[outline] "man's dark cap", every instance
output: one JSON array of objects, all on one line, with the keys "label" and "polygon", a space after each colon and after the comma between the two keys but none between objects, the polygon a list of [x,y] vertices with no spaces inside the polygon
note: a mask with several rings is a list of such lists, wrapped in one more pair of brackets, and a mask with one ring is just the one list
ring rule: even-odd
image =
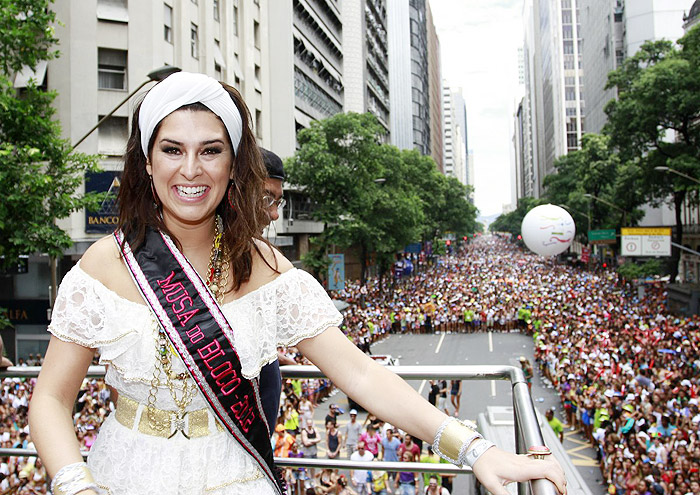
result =
[{"label": "man's dark cap", "polygon": [[273,152],[268,150],[261,147],[260,150],[262,154],[264,163],[267,170],[268,176],[270,178],[284,180],[285,176],[284,168],[282,159],[278,155]]}]

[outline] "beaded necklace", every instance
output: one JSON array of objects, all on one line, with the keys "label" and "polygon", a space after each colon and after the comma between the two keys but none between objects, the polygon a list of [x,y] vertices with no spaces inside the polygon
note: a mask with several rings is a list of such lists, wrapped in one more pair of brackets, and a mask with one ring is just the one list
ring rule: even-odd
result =
[{"label": "beaded necklace", "polygon": [[[184,431],[186,408],[191,402],[195,394],[196,386],[190,382],[189,374],[185,372],[179,373],[173,373],[171,355],[176,355],[165,332],[154,319],[154,325],[156,348],[156,359],[147,402],[147,414],[150,426],[154,429],[161,432],[171,428],[171,421],[159,421],[156,417],[156,403],[158,386],[166,385],[177,408],[175,415],[175,430],[173,435],[179,431]],[[229,264],[225,251],[222,247],[223,223],[221,217],[217,214],[215,224],[215,231],[208,268],[207,285],[219,304],[222,304],[228,280]],[[160,381],[161,373],[165,375],[165,383]],[[181,393],[178,398],[178,389]]]}]

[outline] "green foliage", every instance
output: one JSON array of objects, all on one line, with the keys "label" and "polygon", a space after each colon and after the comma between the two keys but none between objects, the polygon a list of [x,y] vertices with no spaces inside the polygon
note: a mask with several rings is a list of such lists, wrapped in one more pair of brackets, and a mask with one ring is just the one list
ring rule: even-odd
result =
[{"label": "green foliage", "polygon": [[406,167],[407,179],[414,187],[424,206],[423,210],[425,217],[421,230],[420,239],[429,240],[445,232],[453,232],[459,237],[476,231],[477,208],[467,200],[467,194],[471,191],[454,177],[447,177],[440,173],[431,157],[422,155],[417,150],[404,150],[400,152]]},{"label": "green foliage", "polygon": [[503,214],[496,218],[496,220],[490,224],[489,229],[492,232],[510,232],[514,237],[521,234],[521,227],[522,221],[526,214],[533,208],[541,204],[545,204],[548,202],[532,198],[527,197],[519,199],[516,209],[506,214]]},{"label": "green foliage", "polygon": [[[620,68],[609,74],[608,87],[617,89],[618,97],[606,106],[608,121],[605,130],[626,166],[618,179],[618,191],[626,201],[659,203],[671,198],[676,214],[675,242],[681,244],[683,232],[682,206],[688,192],[698,190],[698,184],[678,174],[654,170],[658,167],[667,167],[689,177],[700,177],[700,128],[697,124],[700,114],[700,26],[696,26],[678,41],[678,47],[667,41],[646,42],[636,54],[625,61]],[[674,247],[670,266],[673,279],[677,273],[677,262],[681,252]]]},{"label": "green foliage", "polygon": [[651,259],[642,264],[637,264],[633,262],[628,262],[618,267],[617,271],[619,275],[625,279],[630,281],[643,278],[652,277],[661,274],[662,270],[661,263],[655,259]]},{"label": "green foliage", "polygon": [[423,239],[430,239],[442,232],[449,230],[462,234],[472,232],[475,227],[476,208],[466,200],[467,189],[455,179],[449,179],[439,173],[432,159],[412,150],[401,150],[382,142],[384,130],[372,114],[339,114],[320,122],[316,122],[298,134],[299,150],[286,164],[289,182],[303,187],[306,194],[315,202],[314,219],[325,224],[324,234],[318,237],[313,253],[306,255],[311,267],[316,266],[332,246],[344,248],[354,245],[359,247],[364,267],[369,255],[375,252],[381,270],[389,269],[395,252],[402,250],[407,244]]},{"label": "green foliage", "polygon": [[644,214],[636,208],[645,201],[638,184],[637,168],[628,163],[621,163],[619,154],[610,146],[610,137],[603,135],[585,134],[582,139],[580,150],[571,152],[557,159],[554,164],[556,172],[544,178],[546,199],[553,204],[561,205],[569,211],[576,223],[578,235],[584,238],[589,227],[593,229],[612,228],[634,225]]},{"label": "green foliage", "polygon": [[324,247],[323,237],[324,233],[310,240],[311,248],[306,254],[301,256],[301,261],[313,274],[318,280],[323,280],[330,264],[330,260],[326,254]]},{"label": "green foliage", "polygon": [[0,198],[0,268],[13,265],[19,255],[38,252],[58,256],[72,244],[69,235],[55,224],[55,219],[65,218],[75,211],[87,206],[95,208],[99,199],[98,195],[80,195],[78,191],[83,181],[85,171],[97,171],[97,157],[73,152],[68,142],[62,139],[60,125],[54,118],[55,111],[52,105],[56,93],[42,91],[31,85],[19,95],[7,75],[7,69],[16,69],[24,65],[33,66],[39,61],[54,57],[57,52],[50,50],[55,40],[51,26],[56,15],[48,9],[49,1],[30,0],[12,1],[0,0],[2,7],[0,15],[0,48],[6,73],[0,77]]},{"label": "green foliage", "polygon": [[53,25],[56,21],[55,12],[49,9],[54,0],[0,0],[0,70],[6,74],[19,71],[25,66],[34,69],[39,61],[58,57],[58,52],[52,48],[58,41],[55,37]]}]

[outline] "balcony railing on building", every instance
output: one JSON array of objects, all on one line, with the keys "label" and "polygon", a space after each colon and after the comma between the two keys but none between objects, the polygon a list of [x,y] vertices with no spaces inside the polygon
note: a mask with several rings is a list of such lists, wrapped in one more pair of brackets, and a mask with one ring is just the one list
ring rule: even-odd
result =
[{"label": "balcony railing on building", "polygon": [[[387,368],[406,380],[440,379],[471,380],[507,380],[511,381],[514,418],[514,429],[516,453],[526,454],[528,446],[545,445],[527,383],[521,369],[511,366],[496,366],[483,365],[479,366],[396,366]],[[312,468],[357,469],[397,471],[435,472],[435,464],[375,461],[363,462],[344,460],[291,458],[276,458],[275,462],[280,466]],[[557,495],[556,487],[547,480],[536,480],[518,484],[518,495]],[[281,368],[283,377],[308,379],[323,378],[323,374],[315,366],[285,366]],[[13,367],[0,371],[0,378],[26,378],[38,376],[41,367]],[[0,448],[0,456],[37,456],[37,451],[18,448]],[[442,463],[438,471],[463,475],[473,475],[472,470],[467,467],[460,467]],[[103,378],[105,373],[105,366],[90,366],[86,377],[91,378]],[[86,457],[88,452],[82,452]]]}]

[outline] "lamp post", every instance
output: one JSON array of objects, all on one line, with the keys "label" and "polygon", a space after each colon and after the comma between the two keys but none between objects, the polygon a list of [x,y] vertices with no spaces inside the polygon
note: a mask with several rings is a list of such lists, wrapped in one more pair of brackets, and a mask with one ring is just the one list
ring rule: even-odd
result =
[{"label": "lamp post", "polygon": [[[72,145],[72,148],[75,149],[103,123],[110,117],[122,106],[137,92],[148,83],[156,81],[160,81],[172,74],[181,71],[180,67],[172,66],[164,66],[153,70],[146,75],[148,79],[140,84],[137,88],[132,91],[116,106],[106,115],[99,120],[88,132]],[[58,280],[57,279],[57,258],[51,255],[49,259],[50,271],[50,286],[49,297],[50,309],[52,309],[56,300]]]},{"label": "lamp post", "polygon": [[605,204],[621,212],[623,216],[622,219],[623,224],[626,223],[626,220],[628,212],[622,208],[618,206],[613,203],[598,197],[589,193],[584,193],[584,197],[590,198]]},{"label": "lamp post", "polygon": [[140,84],[139,86],[132,91],[117,105],[106,115],[101,118],[93,127],[74,144],[71,147],[75,149],[88,137],[106,120],[110,117],[122,106],[137,92],[148,83],[156,81],[161,81],[171,74],[181,71],[180,67],[170,66],[164,66],[148,73],[147,75],[148,79]]},{"label": "lamp post", "polygon": [[591,223],[590,212],[584,213],[579,210],[572,208],[569,206],[565,204],[561,204],[558,206],[560,206],[571,212],[575,212],[586,216],[587,220],[588,227],[588,231],[592,230],[591,229]]},{"label": "lamp post", "polygon": [[623,214],[623,223],[626,223],[626,219],[628,212],[622,208],[618,206],[613,203],[598,197],[589,193],[585,193],[583,196],[603,203],[619,211]]},{"label": "lamp post", "polygon": [[700,180],[677,170],[666,166],[656,166],[658,167],[654,167],[654,170],[663,172],[667,172],[672,173],[694,182],[698,184],[700,184]]},{"label": "lamp post", "polygon": [[586,193],[582,196],[589,198],[599,201],[625,214],[628,212],[615,204],[603,199],[588,193]]}]

